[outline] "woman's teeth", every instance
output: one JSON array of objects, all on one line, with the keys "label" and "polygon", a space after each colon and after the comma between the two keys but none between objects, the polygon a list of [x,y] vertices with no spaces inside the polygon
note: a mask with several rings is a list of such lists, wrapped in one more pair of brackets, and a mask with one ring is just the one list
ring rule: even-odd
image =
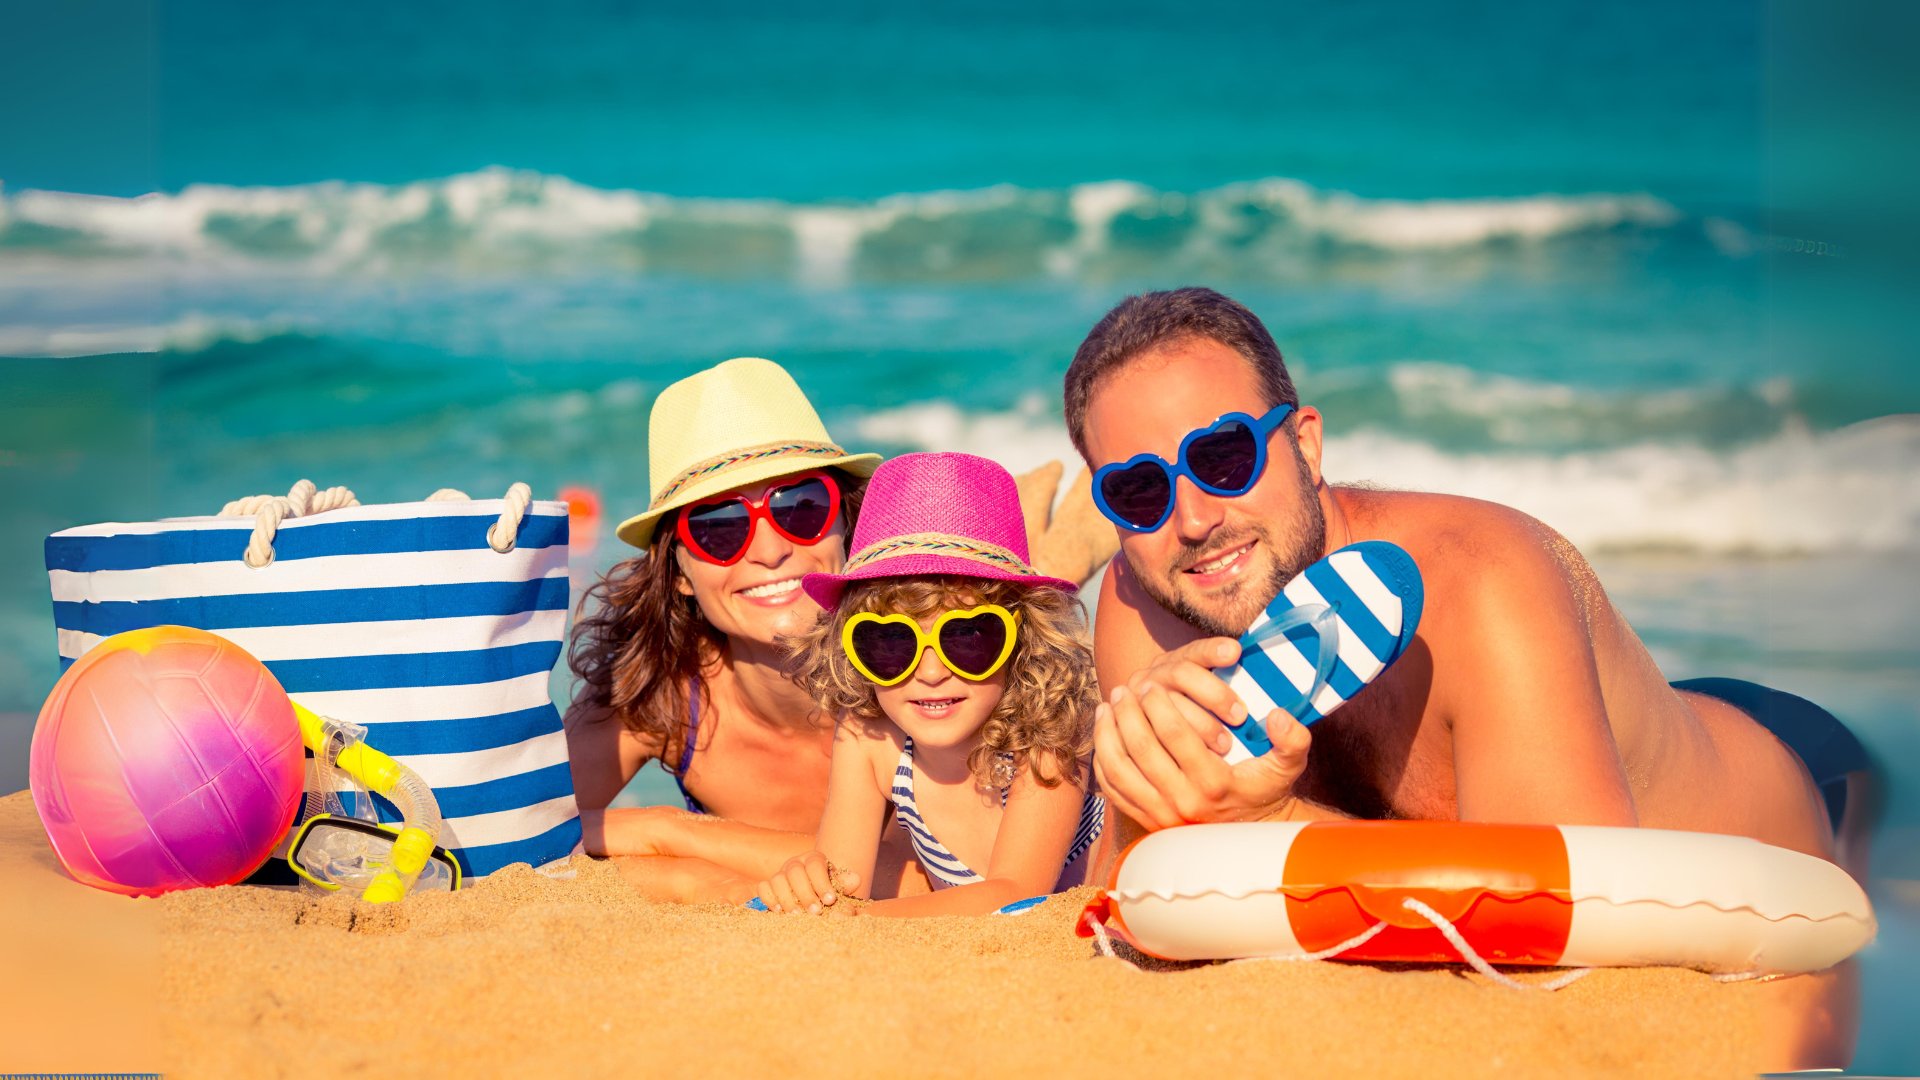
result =
[{"label": "woman's teeth", "polygon": [[741,595],[751,598],[771,598],[786,595],[800,588],[801,583],[799,578],[792,578],[768,583],[741,590]]}]

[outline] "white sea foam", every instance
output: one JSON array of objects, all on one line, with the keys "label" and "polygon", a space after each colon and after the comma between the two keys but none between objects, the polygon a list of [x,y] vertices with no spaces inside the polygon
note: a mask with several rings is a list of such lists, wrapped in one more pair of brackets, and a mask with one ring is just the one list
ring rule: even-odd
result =
[{"label": "white sea foam", "polygon": [[279,318],[259,321],[225,317],[216,318],[191,311],[169,322],[156,324],[144,323],[85,322],[68,324],[0,323],[0,356],[31,357],[81,356],[131,352],[154,352],[167,349],[192,352],[219,341],[254,342],[279,334],[316,329],[312,322]]},{"label": "white sea foam", "polygon": [[[1455,494],[1501,502],[1536,516],[1588,551],[1659,548],[1715,553],[1793,554],[1841,551],[1894,551],[1920,549],[1920,416],[1892,416],[1818,434],[1795,422],[1774,437],[1727,450],[1649,441],[1612,449],[1572,453],[1449,453],[1408,437],[1373,429],[1333,435],[1326,440],[1325,473],[1336,483],[1367,482],[1385,487]],[[1017,472],[1054,457],[1079,467],[1060,420],[1034,404],[1013,412],[968,414],[946,403],[924,403],[867,415],[856,426],[861,438],[930,450],[960,450],[996,459]]]},{"label": "white sea foam", "polygon": [[1015,411],[966,413],[948,401],[924,402],[865,415],[854,424],[854,433],[860,442],[910,447],[914,449],[968,453],[993,459],[1017,475],[1056,459],[1078,470],[1080,460],[1063,426],[1047,413],[1047,403],[1038,393],[1025,397]]},{"label": "white sea foam", "polygon": [[1322,192],[1294,180],[1269,179],[1208,194],[1231,202],[1230,192],[1251,203],[1263,203],[1286,211],[1310,230],[1349,242],[1393,250],[1417,250],[1476,245],[1495,240],[1540,240],[1563,234],[1626,224],[1663,227],[1678,221],[1679,212],[1664,201],[1645,194],[1540,195],[1520,198],[1433,200],[1364,199],[1342,192]]},{"label": "white sea foam", "polygon": [[[840,285],[860,271],[862,254],[880,254],[893,272],[970,272],[954,265],[956,247],[987,253],[993,273],[1083,274],[1128,248],[1117,226],[1124,218],[1156,225],[1147,257],[1188,264],[1207,258],[1261,259],[1333,245],[1404,253],[1475,247],[1492,242],[1532,242],[1612,227],[1665,228],[1680,217],[1673,207],[1649,195],[1603,193],[1496,199],[1370,200],[1281,177],[1238,183],[1195,193],[1161,191],[1124,179],[1086,183],[1063,189],[1025,189],[1006,184],[978,190],[898,194],[867,202],[806,203],[694,198],[590,187],[561,177],[496,167],[398,186],[334,181],[285,187],[188,186],[179,192],[121,198],[32,190],[0,196],[0,228],[38,227],[0,259],[0,268],[25,252],[89,258],[152,255],[241,270],[264,261],[320,273],[375,273],[427,265],[495,271],[526,261],[630,267],[695,252],[701,259],[773,265],[812,284]],[[745,229],[773,241],[731,249],[723,235]]]}]

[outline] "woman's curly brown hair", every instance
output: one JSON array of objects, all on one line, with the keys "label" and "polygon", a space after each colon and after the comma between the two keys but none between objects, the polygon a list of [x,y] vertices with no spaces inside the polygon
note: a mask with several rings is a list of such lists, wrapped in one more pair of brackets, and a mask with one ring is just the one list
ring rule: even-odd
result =
[{"label": "woman's curly brown hair", "polygon": [[885,720],[872,685],[848,660],[841,644],[844,622],[856,613],[903,614],[918,619],[947,610],[997,604],[1020,617],[1015,649],[1003,669],[1007,676],[1004,695],[981,728],[981,744],[968,756],[969,769],[982,783],[1001,788],[1011,781],[1011,770],[994,768],[997,761],[1026,766],[1041,785],[1055,787],[1064,779],[1079,783],[1083,759],[1091,749],[1093,718],[1099,696],[1083,605],[1075,596],[1057,588],[962,576],[928,575],[849,582],[837,610],[826,611],[812,630],[789,640],[788,676],[831,716],[870,721]]},{"label": "woman's curly brown hair", "polygon": [[[677,518],[678,509],[660,518],[646,553],[618,562],[580,598],[567,661],[579,680],[570,709],[603,709],[632,732],[657,736],[662,740],[661,761],[671,770],[682,759],[689,716],[689,687],[704,688],[707,675],[726,653],[728,639],[705,619],[695,598],[679,592]],[[866,481],[838,468],[829,468],[841,491],[841,511],[848,537],[856,524]]]}]

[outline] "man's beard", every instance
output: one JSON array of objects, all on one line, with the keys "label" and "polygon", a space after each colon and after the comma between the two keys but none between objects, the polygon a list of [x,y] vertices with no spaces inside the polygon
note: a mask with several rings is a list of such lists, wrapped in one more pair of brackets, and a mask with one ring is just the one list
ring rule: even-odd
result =
[{"label": "man's beard", "polygon": [[[1238,638],[1286,585],[1323,554],[1326,534],[1325,514],[1305,464],[1296,457],[1301,496],[1299,512],[1277,529],[1256,521],[1224,538],[1218,530],[1201,545],[1184,544],[1162,575],[1142,572],[1129,555],[1129,567],[1144,590],[1164,609],[1211,636]],[[1274,555],[1264,581],[1243,578],[1224,587],[1214,598],[1211,610],[1198,607],[1175,586],[1184,570],[1247,543],[1255,538]]]}]

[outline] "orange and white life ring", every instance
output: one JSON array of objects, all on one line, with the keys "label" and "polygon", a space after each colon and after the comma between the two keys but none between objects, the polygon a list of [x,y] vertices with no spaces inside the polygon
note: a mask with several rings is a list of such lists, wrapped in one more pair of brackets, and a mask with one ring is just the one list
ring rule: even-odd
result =
[{"label": "orange and white life ring", "polygon": [[1740,837],[1649,829],[1395,821],[1391,822],[1237,823],[1177,827],[1145,836],[1121,855],[1103,895],[1090,904],[1078,930],[1083,937],[1113,931],[1147,954],[1167,959],[1281,958],[1459,962],[1583,967],[1669,965],[1734,975],[1810,972],[1838,964],[1873,939],[1877,925],[1864,890],[1832,862]]}]

